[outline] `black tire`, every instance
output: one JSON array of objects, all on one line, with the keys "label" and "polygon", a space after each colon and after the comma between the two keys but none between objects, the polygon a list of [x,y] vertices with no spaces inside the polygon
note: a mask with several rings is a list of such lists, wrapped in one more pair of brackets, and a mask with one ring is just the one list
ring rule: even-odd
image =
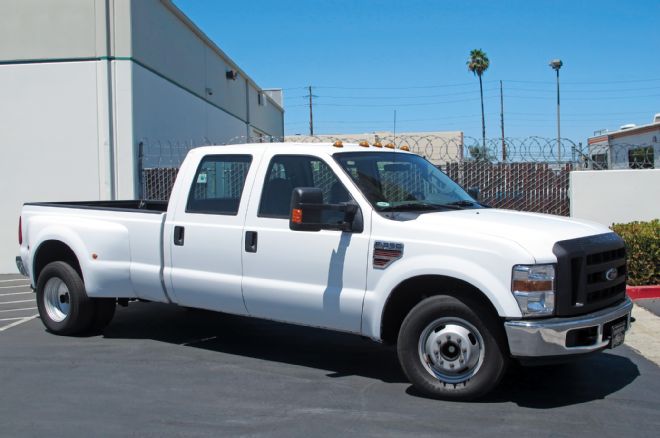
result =
[{"label": "black tire", "polygon": [[94,314],[90,329],[89,328],[90,334],[100,334],[109,324],[112,320],[114,316],[116,308],[116,298],[93,298],[92,301],[94,308]]},{"label": "black tire", "polygon": [[[68,263],[57,261],[48,264],[41,272],[37,281],[37,305],[40,317],[47,330],[58,335],[76,335],[84,333],[91,325],[94,312],[94,306],[86,293],[84,284],[79,274]],[[47,304],[48,296],[53,297],[55,284],[61,286],[63,282],[67,293],[60,294],[60,302],[67,305],[65,312],[60,312],[52,305]]]},{"label": "black tire", "polygon": [[492,310],[479,303],[473,303],[469,305],[454,297],[440,295],[425,299],[418,304],[408,313],[401,326],[397,343],[397,350],[400,363],[405,374],[416,389],[427,396],[440,399],[466,401],[481,397],[497,386],[506,371],[508,360],[504,331],[499,320]]}]

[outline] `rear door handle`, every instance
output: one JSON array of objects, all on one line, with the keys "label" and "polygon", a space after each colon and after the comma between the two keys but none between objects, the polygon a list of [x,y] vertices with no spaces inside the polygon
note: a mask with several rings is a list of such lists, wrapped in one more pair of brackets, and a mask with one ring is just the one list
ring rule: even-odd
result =
[{"label": "rear door handle", "polygon": [[185,228],[181,226],[175,226],[174,229],[174,245],[178,246],[182,246],[184,245],[185,235]]},{"label": "rear door handle", "polygon": [[257,232],[253,231],[246,231],[245,236],[245,250],[246,252],[255,253],[257,252],[257,248],[258,236]]}]

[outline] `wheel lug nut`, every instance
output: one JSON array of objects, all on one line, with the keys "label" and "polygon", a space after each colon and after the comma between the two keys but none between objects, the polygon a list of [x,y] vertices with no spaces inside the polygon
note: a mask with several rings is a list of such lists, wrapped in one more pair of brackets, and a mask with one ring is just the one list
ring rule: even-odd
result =
[{"label": "wheel lug nut", "polygon": [[450,368],[454,369],[452,368],[454,368],[454,364],[450,364]]},{"label": "wheel lug nut", "polygon": [[461,364],[465,362],[464,361],[463,359],[459,359],[459,361]]},{"label": "wheel lug nut", "polygon": [[467,349],[462,349],[462,352],[465,353],[467,352]]},{"label": "wheel lug nut", "polygon": [[457,341],[459,345],[460,344],[462,343],[462,339],[459,338]]}]

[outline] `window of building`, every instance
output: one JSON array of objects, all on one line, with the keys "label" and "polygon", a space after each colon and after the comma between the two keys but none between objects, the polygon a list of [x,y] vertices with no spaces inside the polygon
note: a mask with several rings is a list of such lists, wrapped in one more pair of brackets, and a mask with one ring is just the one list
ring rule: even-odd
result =
[{"label": "window of building", "polygon": [[[313,187],[322,189],[324,203],[335,204],[352,201],[351,197],[347,190],[327,164],[323,161],[315,157],[305,156],[279,155],[272,158],[269,165],[260,203],[258,216],[265,217],[288,219],[290,214],[290,202],[293,189],[297,187]],[[324,223],[342,222],[344,216],[343,212],[327,210],[322,212],[322,219]]]},{"label": "window of building", "polygon": [[630,169],[641,169],[654,168],[654,151],[653,147],[650,146],[646,147],[640,147],[628,150],[628,161]]},{"label": "window of building", "polygon": [[608,169],[608,160],[607,153],[603,153],[599,154],[594,154],[591,156],[592,164],[592,168],[595,170],[603,170]]},{"label": "window of building", "polygon": [[203,158],[193,181],[186,208],[187,213],[199,213],[233,215],[237,214],[245,181],[252,159],[251,155],[211,155]]}]

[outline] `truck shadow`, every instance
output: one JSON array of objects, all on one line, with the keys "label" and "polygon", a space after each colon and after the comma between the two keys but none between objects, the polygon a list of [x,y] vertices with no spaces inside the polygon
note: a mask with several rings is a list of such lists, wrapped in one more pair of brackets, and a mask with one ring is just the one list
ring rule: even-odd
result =
[{"label": "truck shadow", "polygon": [[[153,303],[131,303],[128,308],[119,308],[112,323],[104,330],[104,337],[116,339],[147,339],[234,355],[330,371],[327,376],[333,378],[356,375],[389,383],[408,383],[399,366],[395,349],[352,335],[270,321]],[[610,353],[602,353],[571,363],[553,366],[527,367],[513,366],[498,388],[479,403],[514,403],[520,406],[539,409],[567,406],[602,399],[626,387],[640,375],[637,366],[629,358]],[[409,396],[424,397],[411,386],[405,391]]]}]

